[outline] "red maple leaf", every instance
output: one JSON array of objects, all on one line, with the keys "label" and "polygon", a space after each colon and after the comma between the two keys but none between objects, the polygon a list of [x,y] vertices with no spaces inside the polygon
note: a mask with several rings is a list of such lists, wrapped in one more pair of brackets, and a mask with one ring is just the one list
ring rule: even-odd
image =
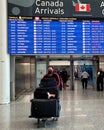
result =
[{"label": "red maple leaf", "polygon": [[80,8],[81,8],[82,10],[86,7],[82,5]]}]

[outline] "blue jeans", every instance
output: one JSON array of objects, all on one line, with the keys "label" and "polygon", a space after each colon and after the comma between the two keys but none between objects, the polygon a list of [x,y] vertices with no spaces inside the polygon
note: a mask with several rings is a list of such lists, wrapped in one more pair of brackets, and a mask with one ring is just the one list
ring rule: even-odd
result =
[{"label": "blue jeans", "polygon": [[59,117],[60,116],[60,112],[61,108],[60,99],[57,99],[58,106],[58,110],[57,114],[59,114],[57,116]]}]

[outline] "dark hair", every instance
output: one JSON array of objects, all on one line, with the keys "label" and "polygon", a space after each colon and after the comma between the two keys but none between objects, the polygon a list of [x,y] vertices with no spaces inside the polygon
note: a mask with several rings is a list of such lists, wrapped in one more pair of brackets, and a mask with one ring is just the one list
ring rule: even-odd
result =
[{"label": "dark hair", "polygon": [[50,65],[49,64],[48,69],[50,67],[54,69],[54,67]]}]

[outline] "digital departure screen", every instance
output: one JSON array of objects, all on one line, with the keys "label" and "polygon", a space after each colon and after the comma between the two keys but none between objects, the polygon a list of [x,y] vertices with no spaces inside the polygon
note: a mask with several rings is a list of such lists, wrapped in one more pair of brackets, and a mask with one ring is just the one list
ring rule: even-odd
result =
[{"label": "digital departure screen", "polygon": [[9,17],[8,22],[8,53],[11,54],[104,54],[104,21],[98,20],[87,20],[69,19],[66,18],[62,19],[53,18],[46,19],[48,18],[32,17]]}]

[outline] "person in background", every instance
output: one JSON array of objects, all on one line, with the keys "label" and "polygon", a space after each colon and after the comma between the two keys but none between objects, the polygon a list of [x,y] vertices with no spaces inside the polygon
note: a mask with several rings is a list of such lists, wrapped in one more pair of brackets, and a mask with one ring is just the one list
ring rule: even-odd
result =
[{"label": "person in background", "polygon": [[61,75],[61,71],[59,69],[57,72],[60,78],[60,87],[59,87],[62,92],[63,84]]},{"label": "person in background", "polygon": [[66,90],[66,84],[68,77],[68,75],[66,69],[65,68],[62,70],[61,77],[62,75],[63,85],[64,90]]},{"label": "person in background", "polygon": [[89,75],[85,69],[83,73],[82,71],[81,77],[82,81],[82,85],[83,89],[87,89],[88,79]]},{"label": "person in background", "polygon": [[98,72],[97,73],[97,91],[103,91],[103,83],[104,73],[102,69],[100,68]]},{"label": "person in background", "polygon": [[76,71],[75,70],[74,75],[75,79],[79,78],[78,77],[78,72]]}]

